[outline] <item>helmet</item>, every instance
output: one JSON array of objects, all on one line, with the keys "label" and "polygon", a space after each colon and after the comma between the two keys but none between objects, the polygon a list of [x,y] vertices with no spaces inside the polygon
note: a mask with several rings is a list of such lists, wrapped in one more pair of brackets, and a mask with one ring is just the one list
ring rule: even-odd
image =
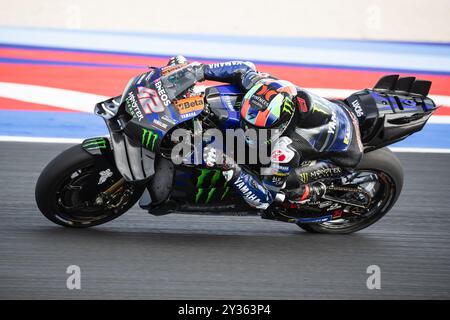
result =
[{"label": "helmet", "polygon": [[[278,136],[282,135],[288,128],[295,114],[294,98],[297,93],[297,89],[292,83],[283,80],[263,79],[258,82],[247,92],[242,101],[241,114],[241,127],[245,130],[250,128],[257,129],[278,129]],[[247,140],[251,145],[255,142]],[[274,138],[273,136],[272,143]]]}]

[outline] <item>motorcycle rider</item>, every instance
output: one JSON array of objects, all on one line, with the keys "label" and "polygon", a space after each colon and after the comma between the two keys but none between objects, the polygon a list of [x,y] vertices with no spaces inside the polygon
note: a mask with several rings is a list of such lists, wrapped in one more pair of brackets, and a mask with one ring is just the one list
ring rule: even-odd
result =
[{"label": "motorcycle rider", "polygon": [[[265,73],[258,73],[253,62],[232,61],[223,63],[207,64],[193,63],[195,71],[194,81],[212,80],[240,85],[246,92],[241,104],[241,127],[245,130],[277,129],[278,133],[269,140],[272,146],[270,167],[263,168],[263,175],[257,176],[235,162],[232,158],[210,146],[204,148],[203,156],[206,166],[220,168],[226,179],[250,206],[260,209],[265,209],[274,201],[288,201],[292,203],[313,203],[325,194],[326,186],[321,182],[306,183],[285,195],[280,192],[292,170],[298,168],[303,158],[328,159],[342,167],[355,167],[361,159],[363,150],[357,121],[351,110],[344,106],[327,100],[298,87],[287,81],[277,79]],[[169,60],[168,68],[175,68],[179,65],[188,65],[185,57],[177,56]]]}]

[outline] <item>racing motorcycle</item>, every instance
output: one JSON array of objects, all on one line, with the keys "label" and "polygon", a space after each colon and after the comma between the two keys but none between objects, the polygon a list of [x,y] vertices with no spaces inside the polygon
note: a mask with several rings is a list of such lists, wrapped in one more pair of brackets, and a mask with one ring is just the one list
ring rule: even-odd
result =
[{"label": "racing motorcycle", "polygon": [[428,96],[431,85],[430,81],[392,75],[383,76],[373,88],[361,90],[342,100],[332,101],[350,108],[358,120],[364,149],[363,161],[354,169],[340,167],[317,156],[305,159],[299,168],[292,171],[283,191],[298,188],[300,184],[322,181],[327,187],[325,195],[314,203],[299,204],[275,202],[265,210],[253,209],[228,185],[220,170],[209,168],[203,165],[175,164],[170,151],[178,142],[170,137],[176,128],[182,128],[195,135],[194,124],[201,124],[203,130],[214,128],[224,131],[230,128],[239,128],[240,104],[245,94],[240,87],[233,85],[217,85],[193,91],[189,75],[189,64],[181,67],[154,68],[131,79],[122,94],[97,104],[94,113],[103,118],[110,133],[108,137],[90,138],[62,152],[45,167],[37,182],[35,194],[38,207],[45,217],[57,224],[68,227],[83,228],[102,224],[118,217],[127,211],[138,201],[141,208],[156,216],[172,213],[225,215],[258,215],[265,219],[294,223],[306,231],[318,233],[352,233],[372,225],[387,213],[397,201],[403,187],[403,171],[400,161],[386,146],[397,142],[422,129],[437,107]]}]

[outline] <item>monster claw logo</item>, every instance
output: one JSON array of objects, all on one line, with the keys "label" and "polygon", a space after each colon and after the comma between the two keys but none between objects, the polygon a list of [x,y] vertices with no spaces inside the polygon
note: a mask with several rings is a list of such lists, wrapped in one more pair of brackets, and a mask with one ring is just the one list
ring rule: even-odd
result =
[{"label": "monster claw logo", "polygon": [[[202,173],[198,176],[196,185],[197,191],[195,197],[195,203],[201,202],[201,199],[207,197],[204,201],[205,204],[209,203],[215,194],[218,189],[223,189],[223,192],[220,198],[221,201],[225,198],[229,191],[229,187],[220,179],[223,177],[220,170],[200,169]],[[224,185],[219,186],[217,182],[222,182]],[[208,181],[209,178],[209,183],[207,183]]]},{"label": "monster claw logo", "polygon": [[322,113],[326,115],[328,115],[328,112],[322,109],[322,107],[318,104],[314,103],[312,109],[313,114],[314,112],[318,112]]},{"label": "monster claw logo", "polygon": [[107,147],[105,138],[92,138],[94,139],[89,139],[84,141],[82,145],[83,148],[87,150],[104,149],[108,148]]},{"label": "monster claw logo", "polygon": [[291,99],[287,97],[284,102],[282,112],[286,112],[290,114],[292,114],[293,110],[294,110],[293,103]]},{"label": "monster claw logo", "polygon": [[142,131],[142,141],[141,141],[143,146],[150,150],[154,150],[155,142],[156,142],[158,138],[158,134],[148,129],[143,128]]},{"label": "monster claw logo", "polygon": [[308,173],[300,173],[299,177],[301,182],[305,184],[308,183],[309,178]]}]

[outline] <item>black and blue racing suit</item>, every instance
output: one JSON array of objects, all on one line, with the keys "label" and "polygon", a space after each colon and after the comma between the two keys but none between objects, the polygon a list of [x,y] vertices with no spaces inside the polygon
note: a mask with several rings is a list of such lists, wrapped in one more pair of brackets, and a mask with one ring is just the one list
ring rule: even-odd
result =
[{"label": "black and blue racing suit", "polygon": [[[362,148],[357,121],[349,109],[320,97],[297,87],[296,110],[298,115],[295,129],[288,134],[280,137],[272,148],[271,165],[263,170],[263,174],[259,177],[236,164],[229,170],[224,171],[224,176],[228,179],[235,190],[250,206],[260,209],[266,209],[278,196],[292,170],[299,167],[301,160],[306,159],[330,159],[339,166],[354,167],[359,163],[362,155]],[[206,80],[210,80],[239,85],[245,90],[249,90],[255,83],[270,76],[266,74],[257,73],[254,63],[239,61],[230,61],[221,63],[207,64],[192,63],[187,66],[191,71],[185,76],[192,80],[191,84]],[[301,201],[307,199],[310,192],[309,188],[301,188],[300,192],[294,192],[289,195],[291,201]],[[186,86],[176,91],[175,95],[186,89]]]}]

